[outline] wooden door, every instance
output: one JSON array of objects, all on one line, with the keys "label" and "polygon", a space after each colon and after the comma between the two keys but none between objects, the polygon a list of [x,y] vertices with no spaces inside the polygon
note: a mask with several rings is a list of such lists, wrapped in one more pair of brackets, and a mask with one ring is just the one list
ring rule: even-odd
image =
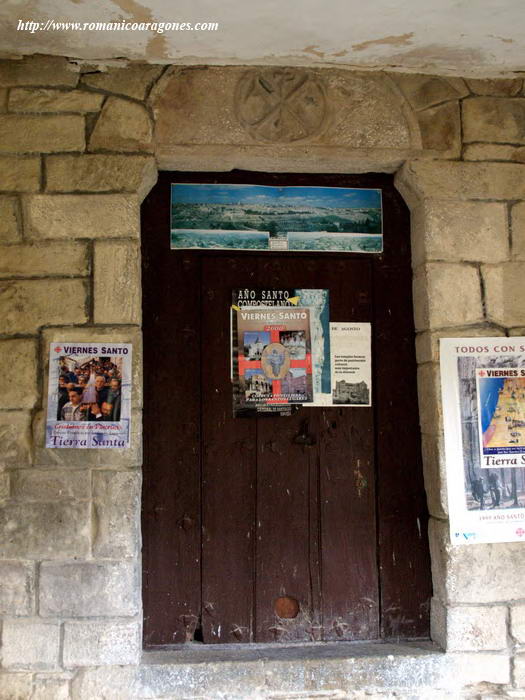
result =
[{"label": "wooden door", "polygon": [[[406,210],[387,177],[336,180],[340,186],[383,187],[386,250],[384,255],[239,254],[169,250],[169,185],[181,176],[165,174],[147,199],[143,208],[144,347],[144,638],[147,646],[196,640],[208,643],[345,640],[427,636],[430,583],[418,436]],[[331,321],[372,321],[374,351],[373,408],[302,408],[290,417],[236,418],[232,416],[229,314],[232,289],[243,287],[329,288]],[[221,180],[283,184],[335,184],[333,177],[281,176],[229,173]],[[194,182],[218,181],[218,174],[194,174]]]}]

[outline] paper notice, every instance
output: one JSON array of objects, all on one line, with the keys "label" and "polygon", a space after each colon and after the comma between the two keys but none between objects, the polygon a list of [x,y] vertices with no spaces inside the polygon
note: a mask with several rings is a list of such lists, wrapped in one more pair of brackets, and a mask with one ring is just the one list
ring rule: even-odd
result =
[{"label": "paper notice", "polygon": [[371,323],[352,323],[330,322],[331,383],[332,391],[332,406],[357,406],[366,407],[371,405]]}]

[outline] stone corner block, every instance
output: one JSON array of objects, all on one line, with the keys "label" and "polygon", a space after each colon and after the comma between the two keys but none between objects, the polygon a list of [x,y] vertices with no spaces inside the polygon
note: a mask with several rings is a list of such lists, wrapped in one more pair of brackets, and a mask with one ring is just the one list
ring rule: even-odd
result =
[{"label": "stone corner block", "polygon": [[525,274],[525,262],[509,262],[496,265],[483,265],[481,269],[485,288],[486,305],[488,318],[494,322],[506,326],[525,326],[525,306],[523,302],[523,281]]},{"label": "stone corner block", "polygon": [[94,252],[94,323],[116,323],[139,324],[141,316],[140,273],[140,249],[138,243],[134,241],[96,241]]},{"label": "stone corner block", "polygon": [[124,237],[139,237],[139,200],[136,194],[104,194],[84,195],[64,194],[62,195],[36,195],[27,197],[25,201],[25,210],[28,237],[35,239],[105,238]]},{"label": "stone corner block", "polygon": [[454,326],[461,326],[483,322],[484,318],[481,295],[481,282],[477,268],[468,264],[436,262],[419,267],[414,276],[414,299],[416,330],[435,329]]},{"label": "stone corner block", "polygon": [[[38,399],[36,356],[37,350],[36,341],[32,339],[12,339],[0,340],[0,362],[2,367],[9,367],[9,373],[12,378],[16,377],[16,381],[6,382],[1,393],[0,404],[0,409],[32,409]],[[10,321],[14,324],[14,317],[18,311],[14,301],[15,294],[9,286],[0,284],[0,290],[12,298],[10,303],[6,303],[5,295],[0,304],[0,310],[4,312],[3,318],[6,325],[11,328]],[[9,417],[6,413],[1,415],[0,424],[8,435],[13,432],[9,427]],[[19,414],[15,414],[12,418],[15,426],[19,425],[23,420]]]},{"label": "stone corner block", "polygon": [[512,255],[513,259],[525,261],[525,202],[519,202],[512,207],[511,212],[512,240]]},{"label": "stone corner block", "polygon": [[2,665],[7,669],[36,670],[57,669],[59,658],[60,628],[59,623],[43,621],[34,619],[6,619],[3,624],[2,635]]},{"label": "stone corner block", "polygon": [[419,366],[417,371],[418,381],[418,390],[420,423],[422,432],[433,434],[440,433],[442,429],[442,412],[440,382],[440,369],[438,364],[431,363],[427,363]]},{"label": "stone corner block", "polygon": [[495,606],[446,607],[438,600],[433,598],[431,609],[431,637],[447,651],[499,651],[507,648],[507,628],[506,621],[507,609],[505,605]]},{"label": "stone corner block", "polygon": [[152,152],[153,148],[152,141],[153,131],[150,117],[146,109],[140,104],[115,97],[109,97],[101,112],[89,141],[89,151],[96,151]]},{"label": "stone corner block", "polygon": [[456,262],[478,262],[495,263],[507,260],[509,255],[507,209],[504,203],[459,202],[444,200],[427,200],[414,210],[412,218],[412,263],[414,267],[422,263],[433,261]]},{"label": "stone corner block", "polygon": [[41,566],[39,591],[40,615],[44,617],[110,617],[133,616],[139,613],[139,593],[138,570],[133,562],[44,562]]},{"label": "stone corner block", "polygon": [[118,558],[137,556],[140,545],[140,490],[141,484],[140,473],[134,472],[95,471],[93,475],[94,524],[93,543],[93,553],[95,557]]},{"label": "stone corner block", "polygon": [[463,103],[463,133],[464,143],[477,142],[525,144],[525,133],[523,129],[523,122],[525,118],[525,98],[497,98],[485,96],[467,98]]},{"label": "stone corner block", "polygon": [[66,622],[64,626],[64,665],[69,668],[79,666],[128,665],[138,663],[141,651],[140,626],[139,622],[131,622],[113,621],[109,622],[93,621],[79,621],[77,622]]},{"label": "stone corner block", "polygon": [[430,515],[439,518],[446,518],[448,513],[448,505],[446,479],[446,467],[443,437],[441,433],[428,434],[429,433],[422,433],[422,448],[423,466],[425,489],[427,496],[427,504]]},{"label": "stone corner block", "polygon": [[511,633],[513,638],[520,644],[525,644],[525,603],[517,603],[511,607]]},{"label": "stone corner block", "polygon": [[0,196],[0,244],[8,244],[20,242],[22,237],[21,226],[21,216],[19,203],[17,197]]}]

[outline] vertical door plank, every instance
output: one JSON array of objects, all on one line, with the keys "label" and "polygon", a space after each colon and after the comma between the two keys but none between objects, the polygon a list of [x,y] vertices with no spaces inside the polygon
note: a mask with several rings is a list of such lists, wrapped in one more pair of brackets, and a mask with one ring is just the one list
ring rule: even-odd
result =
[{"label": "vertical door plank", "polygon": [[427,529],[428,516],[423,480],[416,378],[415,337],[412,310],[412,273],[410,261],[409,212],[399,194],[391,187],[385,187],[383,194],[385,254],[377,258],[374,265],[374,306],[375,328],[374,358],[377,369],[375,415],[378,428],[377,453],[378,488],[378,555],[380,564],[382,600],[381,632],[383,638],[402,638],[427,637],[429,633],[429,603],[432,592]]},{"label": "vertical door plank", "polygon": [[[374,436],[373,409],[365,407],[352,408],[329,408],[322,411],[320,417],[320,492],[322,535],[322,592],[323,639],[330,640],[376,639],[379,635],[379,604],[378,575],[376,558]],[[369,260],[347,259],[325,263],[327,275],[331,273],[331,321],[366,322],[371,321],[371,265]]]},{"label": "vertical door plank", "polygon": [[[257,467],[256,612],[256,641],[315,640],[319,628],[318,601],[314,600],[315,594],[314,580],[318,578],[317,533],[317,445],[305,445],[301,436],[313,429],[311,409],[303,408],[289,417],[265,417],[257,420]],[[303,286],[305,258],[283,257],[260,258],[259,271],[259,287],[274,288]],[[278,616],[275,605],[278,598],[283,609],[277,608]],[[293,609],[294,602],[299,604],[298,611]]]},{"label": "vertical door plank", "polygon": [[[143,240],[144,394],[144,473],[142,526],[144,549],[143,569],[144,617],[144,640],[146,646],[184,642],[192,638],[200,613],[200,400],[199,375],[200,358],[199,277],[199,259],[192,253],[169,251],[169,182],[152,191],[146,203],[149,214],[142,220]],[[185,303],[185,294],[196,301],[193,305]]]},{"label": "vertical door plank", "polygon": [[254,419],[233,418],[232,389],[230,378],[230,311],[233,288],[254,286],[251,257],[207,256],[202,262],[202,425],[204,449],[202,470],[203,508],[203,549],[202,553],[203,599],[202,626],[204,643],[228,643],[253,641],[253,595],[254,573],[253,550],[255,503],[256,423]]}]

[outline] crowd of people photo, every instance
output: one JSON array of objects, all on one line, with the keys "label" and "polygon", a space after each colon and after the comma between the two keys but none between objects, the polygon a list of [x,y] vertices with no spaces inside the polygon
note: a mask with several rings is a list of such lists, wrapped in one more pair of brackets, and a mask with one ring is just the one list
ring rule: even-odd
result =
[{"label": "crowd of people photo", "polygon": [[120,421],[121,409],[121,385],[122,379],[120,367],[109,358],[90,358],[84,362],[74,363],[61,356],[58,388],[57,421]]}]

